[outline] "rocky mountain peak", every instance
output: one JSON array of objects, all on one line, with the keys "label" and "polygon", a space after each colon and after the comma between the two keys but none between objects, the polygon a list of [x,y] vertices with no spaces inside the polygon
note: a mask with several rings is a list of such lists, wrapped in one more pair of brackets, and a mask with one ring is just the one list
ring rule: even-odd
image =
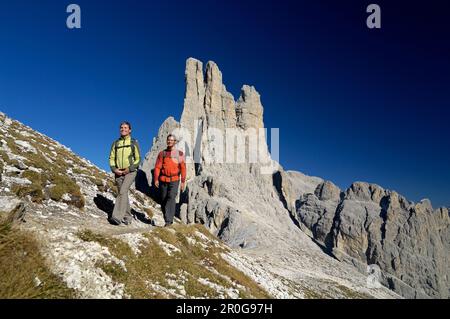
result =
[{"label": "rocky mountain peak", "polygon": [[235,101],[231,93],[228,92],[225,85],[223,84],[222,73],[216,63],[212,61],[207,62],[205,71],[204,72],[202,62],[192,58],[188,58],[186,62],[185,78],[186,82],[186,87],[184,105],[180,123],[189,130],[193,136],[194,132],[194,121],[204,121],[208,127],[221,129],[238,127],[244,129],[249,127],[258,128],[263,128],[263,110],[260,99],[260,95],[253,86],[243,85],[239,99]]},{"label": "rocky mountain peak", "polygon": [[244,85],[241,90],[241,94],[236,104],[237,126],[243,129],[252,128],[264,128],[263,117],[263,107],[260,99],[260,95],[253,86]]},{"label": "rocky mountain peak", "polygon": [[412,203],[395,191],[384,189],[377,185],[364,182],[355,182],[345,191],[342,199],[334,202],[329,201],[327,196],[323,197],[324,182],[316,188],[315,196],[304,195],[297,201],[295,218],[299,221],[300,228],[321,243],[338,259],[354,265],[363,272],[367,264],[374,264],[381,267],[383,283],[404,296],[410,298],[440,297],[445,298],[449,297],[448,286],[449,270],[447,266],[450,249],[449,245],[450,227],[448,212],[445,208],[434,210],[429,200],[425,199],[416,204]]},{"label": "rocky mountain peak", "polygon": [[190,58],[186,61],[185,76],[185,81],[186,85],[184,103],[181,119],[181,124],[188,129],[188,130],[192,135],[194,132],[194,126],[196,121],[206,117],[204,108],[205,92],[205,85],[203,69],[203,62]]},{"label": "rocky mountain peak", "polygon": [[417,203],[414,207],[417,212],[424,212],[422,213],[429,212],[433,212],[434,210],[432,206],[432,204],[430,200],[428,199],[422,199],[421,201]]},{"label": "rocky mountain peak", "polygon": [[325,181],[317,186],[314,193],[317,197],[318,199],[323,200],[335,200],[335,201],[340,199],[340,189],[330,181]]},{"label": "rocky mountain peak", "polygon": [[[241,132],[264,127],[263,108],[260,95],[253,86],[243,85],[240,96],[236,102],[223,83],[223,76],[215,63],[209,61],[204,72],[201,61],[189,58],[186,63],[186,92],[180,125],[173,121],[162,126],[156,141],[162,141],[172,128],[186,129],[195,141],[185,150],[195,159],[195,163],[188,165],[188,189],[180,198],[180,218],[186,223],[202,223],[214,234],[233,247],[250,248],[283,268],[293,266],[274,261],[274,256],[286,256],[292,254],[292,247],[303,252],[299,260],[311,260],[313,248],[305,235],[312,238],[330,255],[364,273],[368,264],[379,266],[383,274],[380,280],[384,285],[407,297],[447,297],[450,277],[448,266],[450,234],[448,211],[441,209],[434,212],[430,202],[425,200],[415,205],[396,192],[372,183],[360,181],[352,183],[347,189],[342,191],[330,181],[292,171],[284,171],[280,165],[270,174],[261,174],[261,163],[208,163],[203,153],[194,150],[218,151],[217,144],[212,143],[216,137],[209,134],[212,128],[224,129],[233,128]],[[153,167],[157,152],[164,144],[156,142],[141,169],[148,172]],[[328,260],[324,257],[320,272],[327,272]],[[310,269],[317,267],[317,262],[311,264],[305,263],[299,268]],[[267,150],[264,132],[258,132],[264,140],[261,148]],[[252,143],[245,141],[245,152]]]},{"label": "rocky mountain peak", "polygon": [[[261,174],[254,164],[225,165],[218,163],[206,165],[204,157],[199,154],[197,164],[201,169],[196,171],[193,164],[189,170],[189,186],[187,194],[181,199],[181,217],[186,223],[199,222],[205,224],[215,234],[232,246],[249,247],[263,247],[277,242],[277,238],[294,238],[291,217],[302,231],[323,245],[332,255],[364,272],[366,264],[378,264],[384,273],[383,283],[406,297],[431,296],[447,296],[445,289],[449,283],[445,281],[433,281],[435,273],[444,278],[449,277],[443,266],[449,255],[448,250],[442,248],[449,229],[446,215],[440,237],[436,235],[438,221],[431,219],[433,209],[429,200],[414,204],[396,192],[385,189],[376,184],[360,181],[352,183],[348,189],[342,191],[330,181],[326,181],[296,172],[286,172],[280,167],[270,176]],[[223,84],[223,76],[215,62],[208,62],[204,74],[200,60],[188,59],[186,70],[186,93],[181,126],[189,128],[190,132],[198,131],[206,132],[211,128],[236,128],[241,131],[264,128],[263,109],[260,95],[253,86],[243,85],[240,96],[236,102]],[[420,263],[410,255],[402,255],[401,247],[410,243],[410,248],[422,252],[433,252],[437,259]],[[421,242],[422,248],[415,248],[410,239],[417,231],[424,237]],[[209,148],[211,140],[205,136],[197,137],[196,142],[202,148]],[[420,270],[425,264],[427,269],[432,269],[432,275]],[[400,231],[406,233],[393,240],[394,234]],[[407,276],[403,273],[415,271],[417,275]],[[253,227],[242,228],[242,224],[249,224]],[[436,216],[444,215],[442,208]],[[390,254],[403,256],[392,258]],[[423,282],[432,282],[431,287]],[[432,241],[436,244],[424,244]],[[265,142],[262,148],[268,147]]]},{"label": "rocky mountain peak", "polygon": [[[251,251],[253,255],[272,264],[272,270],[278,274],[286,273],[286,269],[295,269],[288,278],[299,278],[298,271],[302,272],[302,280],[292,279],[294,285],[302,285],[320,282],[325,290],[334,290],[336,282],[325,282],[306,274],[313,269],[322,278],[341,277],[344,272],[338,271],[333,259],[321,251],[293,222],[290,210],[295,206],[295,201],[306,191],[314,191],[323,180],[296,172],[286,172],[277,164],[277,169],[268,174],[261,170],[265,162],[249,162],[249,148],[256,143],[263,159],[270,159],[264,129],[263,108],[260,95],[253,86],[243,85],[240,96],[236,102],[226,88],[223,75],[216,63],[209,61],[203,71],[203,63],[190,57],[186,62],[185,78],[186,89],[182,114],[180,122],[166,120],[161,127],[153,145],[141,167],[147,176],[146,182],[152,187],[152,172],[158,152],[165,147],[163,142],[168,133],[177,132],[180,142],[177,146],[195,161],[188,163],[187,190],[180,195],[178,216],[186,224],[199,223],[204,225],[216,236],[232,247]],[[235,160],[231,162],[209,162],[207,155],[230,147],[229,141],[215,134],[228,130],[243,134],[244,144],[231,146],[235,152]],[[330,182],[324,184],[318,191],[320,198],[339,198],[339,189]],[[343,282],[350,280],[358,287],[364,286],[365,278],[350,269],[352,280],[345,274]],[[252,131],[256,133],[256,139],[245,138],[245,134]],[[240,162],[236,161],[238,155],[244,154],[244,161]]]}]

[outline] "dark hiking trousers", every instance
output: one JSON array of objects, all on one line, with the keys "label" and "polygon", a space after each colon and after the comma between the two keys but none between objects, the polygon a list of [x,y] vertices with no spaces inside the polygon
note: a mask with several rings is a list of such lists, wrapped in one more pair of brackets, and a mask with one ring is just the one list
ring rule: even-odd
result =
[{"label": "dark hiking trousers", "polygon": [[173,221],[175,215],[176,205],[176,198],[178,190],[179,185],[179,181],[172,182],[160,182],[161,202],[161,206],[164,216],[165,222],[170,224],[174,222]]}]

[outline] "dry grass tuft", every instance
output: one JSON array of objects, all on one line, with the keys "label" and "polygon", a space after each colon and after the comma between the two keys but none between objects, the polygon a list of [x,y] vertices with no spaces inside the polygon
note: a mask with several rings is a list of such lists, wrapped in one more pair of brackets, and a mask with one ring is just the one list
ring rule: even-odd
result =
[{"label": "dry grass tuft", "polygon": [[0,298],[11,299],[19,299],[42,298],[52,299],[57,298],[71,298],[75,297],[74,291],[68,288],[60,278],[50,272],[44,258],[40,253],[39,246],[33,235],[14,226],[12,222],[12,218],[9,217],[0,222],[0,272],[2,275],[0,282]]},{"label": "dry grass tuft", "polygon": [[[180,278],[183,273],[186,281],[180,283],[186,293],[187,298],[199,297],[208,298],[219,298],[221,294],[214,289],[199,282],[199,278],[204,278],[211,282],[227,288],[235,287],[232,283],[238,284],[244,287],[239,289],[239,298],[270,298],[270,295],[251,279],[239,270],[231,266],[219,255],[228,250],[222,246],[214,245],[218,241],[203,242],[204,246],[198,244],[194,245],[188,242],[187,237],[195,238],[200,241],[194,234],[200,232],[209,238],[214,239],[212,235],[201,225],[173,225],[174,233],[167,229],[158,228],[144,235],[149,241],[140,248],[141,254],[135,255],[127,244],[118,239],[111,238],[88,231],[84,231],[78,234],[81,239],[89,241],[95,241],[108,248],[113,255],[125,262],[127,273],[120,268],[110,264],[97,264],[116,281],[125,284],[126,293],[133,298],[173,298],[152,287],[147,283],[154,283],[177,294],[182,293],[171,285],[169,278]],[[159,239],[180,249],[169,256],[158,243]],[[228,277],[230,281],[223,277]]]}]

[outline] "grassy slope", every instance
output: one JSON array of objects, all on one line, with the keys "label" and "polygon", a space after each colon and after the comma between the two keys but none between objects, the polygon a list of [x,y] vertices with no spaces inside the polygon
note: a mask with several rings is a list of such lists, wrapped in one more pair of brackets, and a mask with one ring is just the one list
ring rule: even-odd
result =
[{"label": "grassy slope", "polygon": [[40,252],[38,242],[33,235],[14,226],[10,218],[7,218],[0,222],[0,271],[1,275],[0,286],[0,298],[4,299],[45,298],[71,298],[76,296],[74,291],[66,287],[65,283],[59,278],[50,272],[47,264]]},{"label": "grassy slope", "polygon": [[[214,245],[215,241],[203,226],[197,225],[192,226],[180,225],[174,225],[174,232],[164,228],[158,228],[144,236],[149,240],[141,249],[141,254],[135,255],[127,244],[118,239],[111,238],[88,231],[83,231],[78,234],[80,238],[86,241],[95,241],[109,248],[110,252],[118,258],[125,261],[127,271],[113,264],[104,264],[98,265],[116,281],[125,284],[125,291],[131,298],[167,298],[168,296],[150,287],[147,282],[155,283],[164,288],[173,289],[168,280],[172,278],[180,278],[180,274],[184,274],[185,279],[182,285],[188,298],[197,297],[217,298],[221,295],[214,289],[199,282],[198,278],[202,278],[226,288],[235,288],[239,290],[239,298],[270,298],[267,292],[239,270],[231,266],[220,257],[220,253],[226,252],[227,247]],[[188,242],[187,237],[194,238],[196,232],[200,232],[211,239],[205,246],[197,245]],[[180,251],[169,255],[158,245],[158,239],[177,247]],[[175,288],[174,293],[181,294]],[[210,269],[214,268],[220,275]],[[228,277],[231,281],[224,277]]]},{"label": "grassy slope", "polygon": [[[198,278],[204,278],[211,282],[227,288],[238,287],[240,298],[267,298],[271,296],[242,272],[231,266],[220,257],[220,253],[225,252],[226,248],[208,244],[208,248],[190,244],[186,237],[195,237],[194,232],[198,231],[213,239],[208,231],[200,225],[191,226],[175,225],[175,234],[165,229],[158,229],[145,235],[149,241],[142,249],[142,254],[136,256],[124,241],[87,231],[79,233],[80,238],[87,241],[95,241],[109,248],[114,255],[126,263],[127,272],[111,264],[98,264],[102,269],[116,281],[125,284],[126,293],[133,298],[164,298],[168,296],[148,286],[147,282],[158,283],[162,288],[173,289],[168,281],[167,273],[176,279],[181,273],[188,274],[183,284],[187,297],[219,297],[219,292],[199,282]],[[71,194],[73,200],[67,203],[83,209],[84,199],[77,184],[66,172],[71,168],[74,175],[87,177],[101,191],[117,192],[111,178],[99,170],[84,165],[76,155],[63,148],[55,148],[56,156],[46,146],[51,145],[51,140],[34,133],[31,140],[17,133],[24,128],[14,120],[9,130],[11,137],[4,137],[12,153],[26,157],[24,164],[44,170],[42,174],[29,170],[24,170],[19,176],[31,181],[32,185],[16,185],[12,190],[21,198],[30,195],[32,201],[39,203],[48,198],[62,202],[62,195],[66,193]],[[49,271],[45,261],[39,251],[39,243],[33,235],[15,227],[10,222],[4,221],[0,223],[0,273],[4,274],[0,282],[0,298],[67,298],[76,297],[75,292],[67,288],[63,282]],[[37,150],[37,154],[31,153],[24,154],[15,144],[15,140],[26,140]],[[181,251],[170,256],[157,244],[158,239],[173,245]],[[20,164],[15,160],[10,158],[4,151],[0,151],[0,170],[7,164],[13,166]],[[305,298],[327,298],[331,297],[306,289]],[[353,291],[344,290],[344,294],[351,298],[364,298],[368,296],[354,295]],[[39,278],[41,284],[37,286],[35,278]],[[51,158],[55,164],[48,163],[47,158]],[[77,163],[76,168],[67,161]],[[212,272],[212,268],[222,275]],[[224,279],[223,274],[232,280]]]}]

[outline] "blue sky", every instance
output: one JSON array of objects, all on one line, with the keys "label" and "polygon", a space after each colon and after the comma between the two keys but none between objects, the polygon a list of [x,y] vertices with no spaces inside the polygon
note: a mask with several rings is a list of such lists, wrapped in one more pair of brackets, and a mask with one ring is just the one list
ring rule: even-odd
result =
[{"label": "blue sky", "polygon": [[377,1],[382,10],[382,30],[369,30],[365,25],[367,1],[197,1],[73,1],[82,7],[82,27],[79,31],[66,29],[66,6],[72,2],[60,1],[0,1],[0,110],[61,142],[106,170],[109,146],[118,133],[118,122],[126,119],[134,124],[133,133],[146,153],[161,123],[170,115],[180,119],[184,93],[184,68],[187,57],[215,61],[223,73],[225,85],[237,100],[242,84],[254,85],[261,95],[266,127],[280,127],[280,160],[283,167],[331,180],[343,189],[356,180],[372,182],[397,191],[414,201],[429,197],[435,206],[450,205],[450,141],[449,134],[450,96],[450,55],[448,11],[444,1],[431,1],[419,6],[407,1]]}]

